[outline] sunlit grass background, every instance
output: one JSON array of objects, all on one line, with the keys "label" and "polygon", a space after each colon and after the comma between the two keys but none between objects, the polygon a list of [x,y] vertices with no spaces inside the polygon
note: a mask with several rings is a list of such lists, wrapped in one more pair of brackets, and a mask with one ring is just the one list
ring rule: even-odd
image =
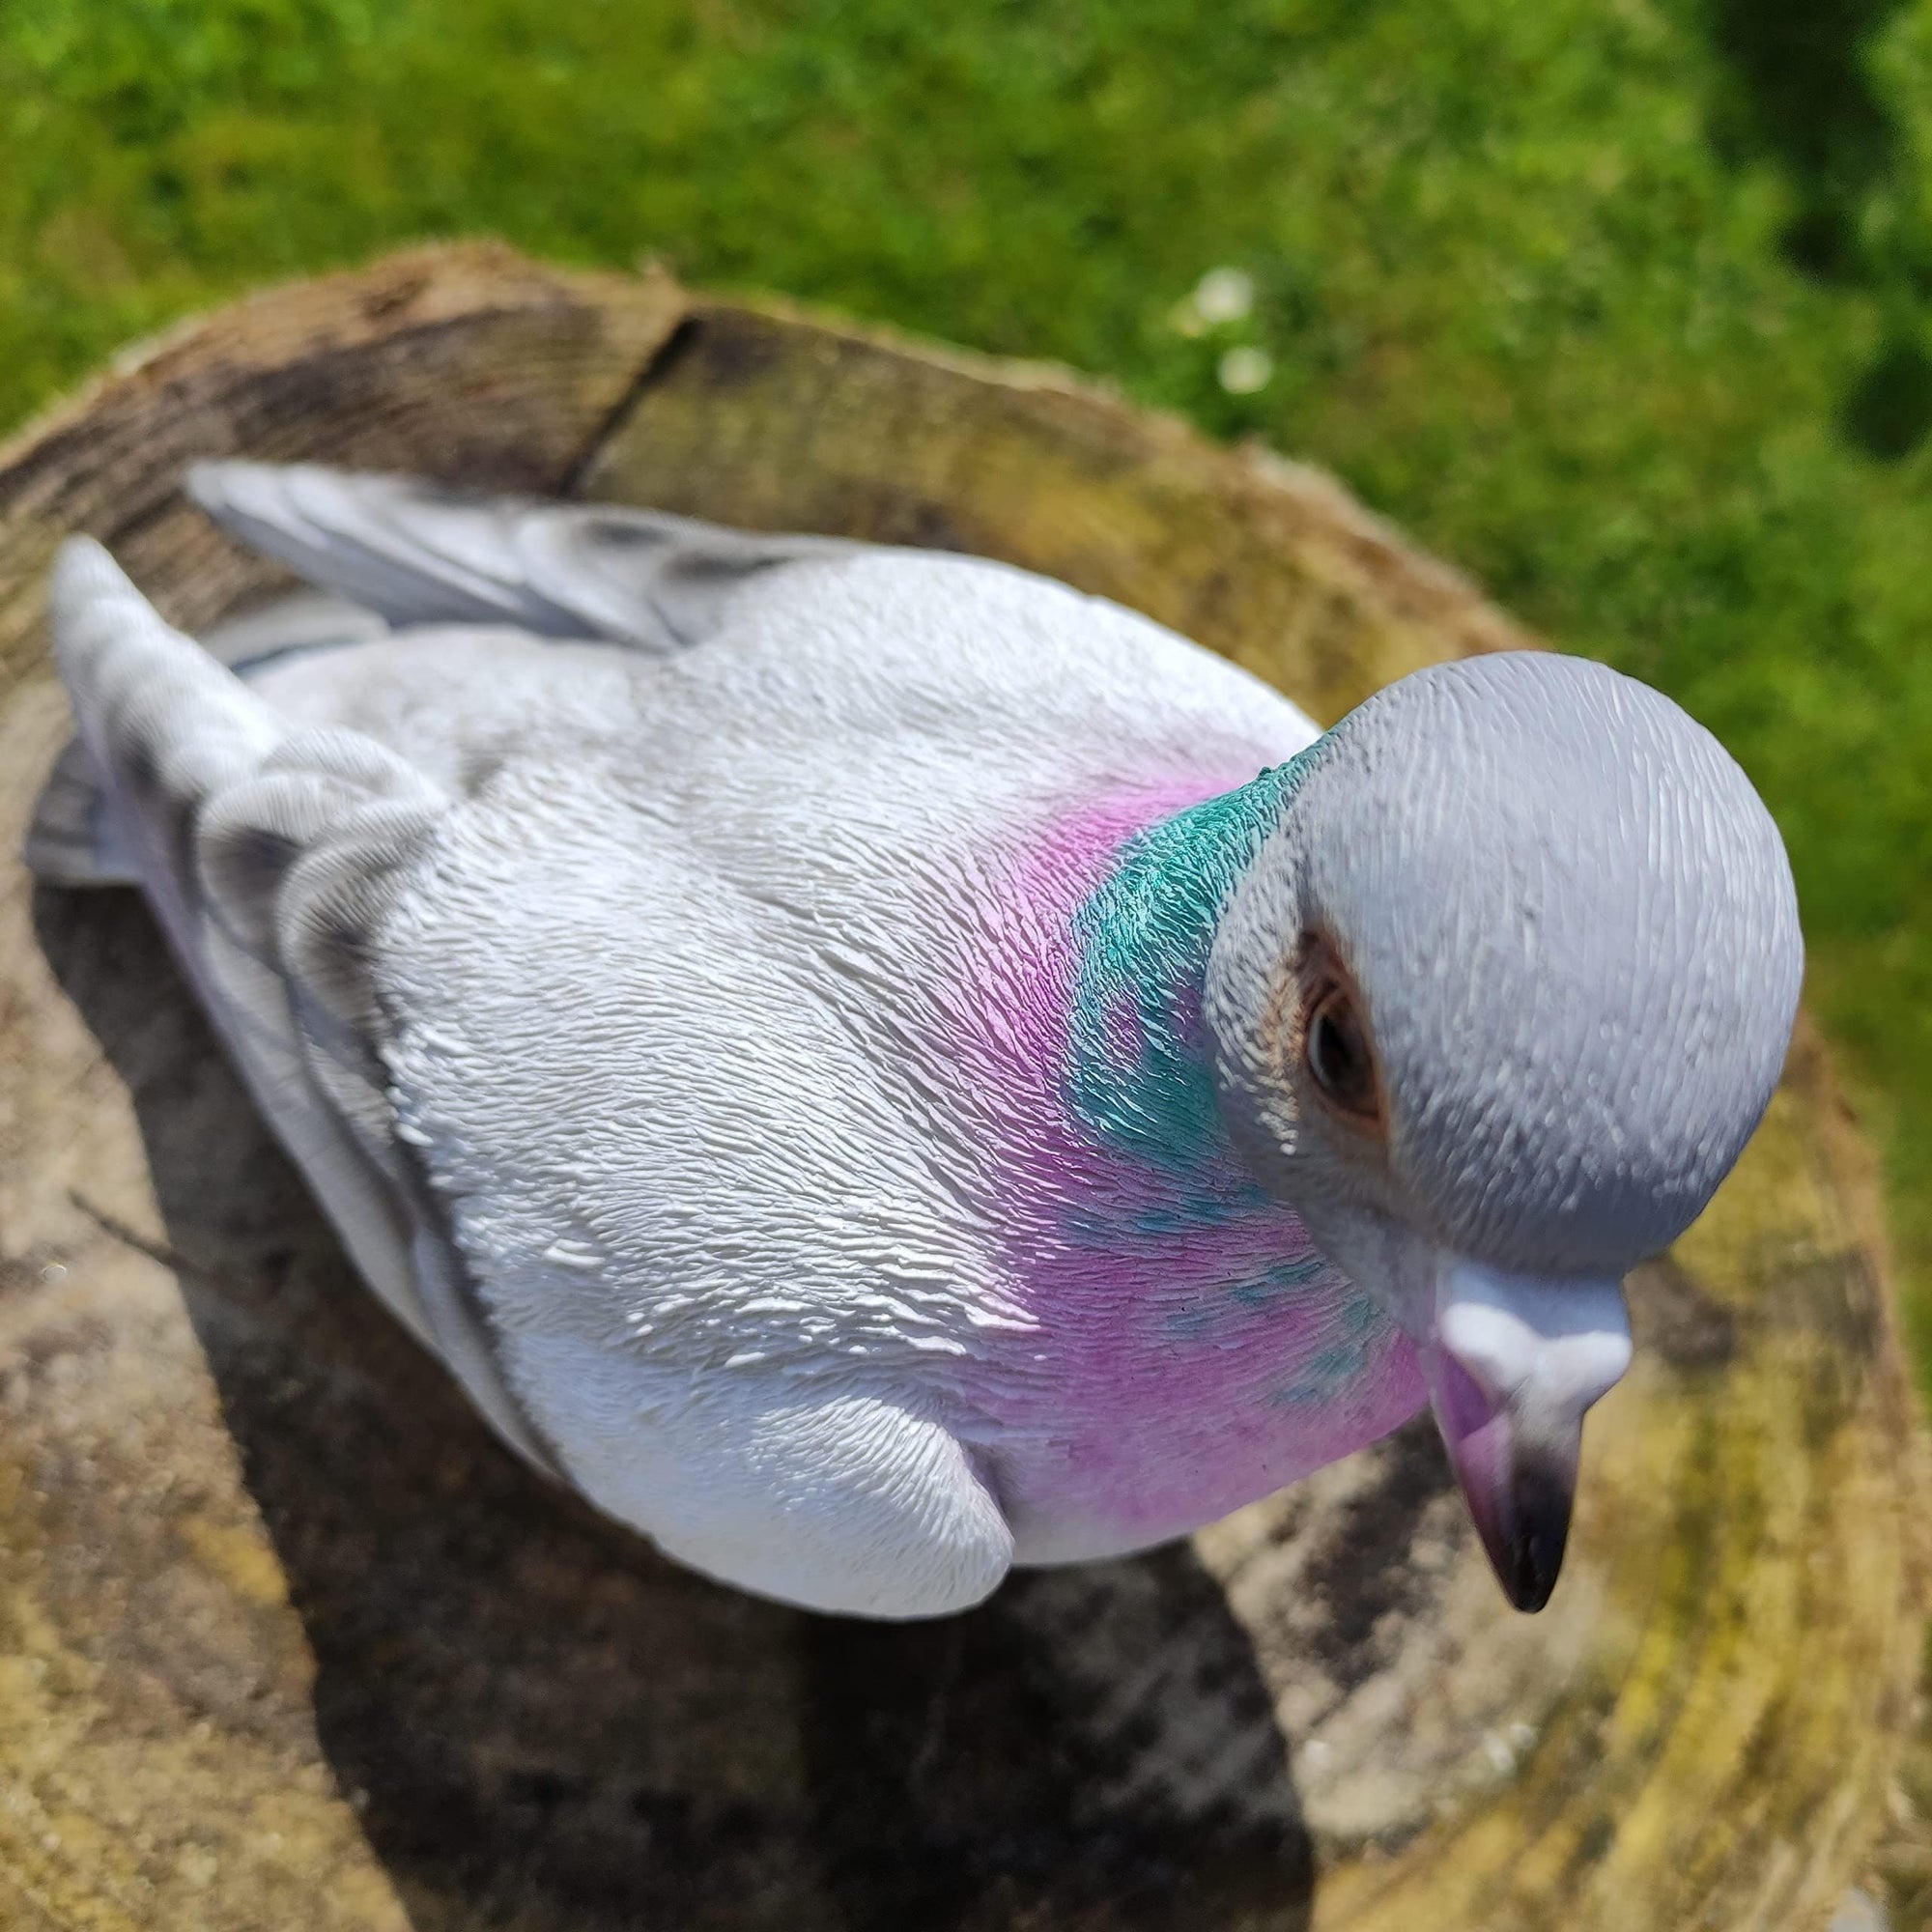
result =
[{"label": "sunlit grass background", "polygon": [[[1922,1381],[1932,1373],[1932,0],[7,0],[0,8],[0,427],[15,423],[130,337],[259,280],[353,260],[405,237],[490,230],[547,255],[624,265],[657,252],[696,281],[761,284],[998,352],[1060,358],[1229,436],[1253,435],[1321,463],[1553,638],[1660,683],[1721,734],[1771,800],[1794,854],[1811,946],[1810,1000],[1839,1043],[1884,1151]],[[1221,319],[1204,324],[1184,298],[1216,267]]]},{"label": "sunlit grass background", "polygon": [[1791,845],[1810,941],[1810,1002],[1835,1039],[1882,1150],[1920,1385],[1932,1388],[1932,0],[0,0],[0,430],[13,426],[131,337],[259,281],[354,260],[405,238],[492,230],[539,254],[622,265],[658,253],[691,280],[763,285],[1001,353],[1059,358],[1230,437],[1254,435],[1321,463],[1554,639],[1662,684],[1721,735],[1765,791]]}]

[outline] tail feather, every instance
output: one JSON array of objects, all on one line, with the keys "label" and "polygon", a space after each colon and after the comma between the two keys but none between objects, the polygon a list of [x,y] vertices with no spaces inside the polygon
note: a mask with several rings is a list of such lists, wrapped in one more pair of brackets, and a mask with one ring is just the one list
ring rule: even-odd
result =
[{"label": "tail feather", "polygon": [[[110,806],[98,762],[81,736],[65,747],[42,789],[22,852],[33,875],[52,885],[80,888],[140,883],[138,853]],[[339,597],[305,590],[291,594],[213,629],[197,641],[170,632],[170,637],[244,678],[298,652],[327,648],[386,635],[389,627],[381,617]],[[64,672],[76,650],[90,662],[103,645],[82,646],[78,633],[96,628],[96,616],[83,613],[92,599],[103,598],[102,612],[133,613],[137,633],[144,637],[161,622],[143,598],[131,607],[122,589],[128,581],[109,557],[106,571],[76,566],[56,575],[53,614],[57,651]]]},{"label": "tail feather", "polygon": [[[75,538],[60,554],[51,591],[55,655],[78,717],[79,746],[57,776],[38,850],[91,884],[107,874],[137,878],[258,1103],[308,1178],[363,1273],[401,1320],[443,1358],[506,1439],[542,1468],[554,1465],[496,1363],[487,1317],[421,1164],[396,1129],[383,1059],[386,1024],[370,977],[378,931],[447,800],[415,767],[357,731],[281,720],[228,667],[164,622],[99,544]],[[270,652],[290,648],[291,626],[269,624]],[[265,639],[242,633],[226,640],[245,656]]]},{"label": "tail feather", "polygon": [[[55,657],[74,703],[81,732],[57,761],[39,802],[23,854],[37,877],[83,887],[139,881],[144,838],[171,845],[210,789],[259,760],[283,733],[271,715],[193,641],[168,626],[98,543],[77,537],[63,547],[52,578],[51,613]],[[161,869],[172,872],[176,854],[168,850]]]}]

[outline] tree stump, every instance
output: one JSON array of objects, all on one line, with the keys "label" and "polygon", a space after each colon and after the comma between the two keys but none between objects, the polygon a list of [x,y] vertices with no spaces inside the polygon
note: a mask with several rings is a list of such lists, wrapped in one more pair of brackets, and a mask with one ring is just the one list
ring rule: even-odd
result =
[{"label": "tree stump", "polygon": [[1808,1031],[1740,1170],[1675,1253],[1634,1282],[1637,1366],[1592,1420],[1573,1556],[1551,1609],[1519,1619],[1492,1583],[1428,1424],[1145,1559],[1017,1577],[981,1610],[926,1627],[874,1627],[796,1613],[711,1586],[526,1472],[362,1290],[229,1072],[134,895],[35,891],[12,855],[68,719],[42,636],[44,570],[68,531],[100,535],[176,622],[205,624],[278,581],[185,505],[184,464],[232,452],[409,469],[476,487],[613,497],[741,524],[956,547],[1009,558],[1135,605],[1268,676],[1324,720],[1420,663],[1530,640],[1315,472],[1202,440],[1068,381],[641,279],[566,274],[465,245],[270,294],[176,332],[0,452],[0,1908],[5,1923],[71,1928],[1327,1928],[1327,1932],[1820,1927],[1866,1849],[1908,1714],[1918,1641],[1913,1416],[1892,1336],[1869,1166]]}]

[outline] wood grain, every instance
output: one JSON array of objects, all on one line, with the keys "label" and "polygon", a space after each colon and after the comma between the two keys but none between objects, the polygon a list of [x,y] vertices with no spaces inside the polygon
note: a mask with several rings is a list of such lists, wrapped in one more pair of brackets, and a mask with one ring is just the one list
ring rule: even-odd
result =
[{"label": "wood grain", "polygon": [[[1426,1426],[1147,1559],[1020,1578],[974,1615],[902,1630],[804,1616],[714,1588],[526,1475],[359,1287],[223,1064],[133,895],[36,892],[10,858],[0,895],[0,1923],[72,1928],[925,1928],[1289,1927],[1480,1929],[1819,1928],[1871,1839],[1908,1713],[1918,1638],[1917,1441],[1895,1350],[1868,1161],[1806,1030],[1765,1127],[1705,1219],[1634,1287],[1639,1365],[1593,1421],[1575,1553],[1552,1609],[1533,1620],[1504,1610]],[[574,276],[463,246],[270,294],[184,330],[0,452],[0,836],[11,850],[67,724],[40,636],[43,571],[68,529],[101,533],[178,621],[204,622],[270,582],[181,504],[179,469],[198,454],[309,455],[496,487],[580,490],[742,522],[949,545],[1010,558],[1141,607],[1261,670],[1324,717],[1419,662],[1529,639],[1315,472],[1214,445],[1049,372],[993,364],[773,307],[687,298],[665,281]]]}]

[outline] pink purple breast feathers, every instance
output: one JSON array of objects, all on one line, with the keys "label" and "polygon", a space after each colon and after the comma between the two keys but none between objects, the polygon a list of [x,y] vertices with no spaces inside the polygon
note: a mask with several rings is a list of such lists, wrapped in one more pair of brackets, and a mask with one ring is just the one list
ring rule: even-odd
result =
[{"label": "pink purple breast feathers", "polygon": [[1026,1313],[988,1461],[1025,1560],[1070,1559],[1150,1545],[1216,1519],[1382,1435],[1422,1407],[1427,1394],[1412,1347],[1372,1299],[1318,1254],[1293,1208],[1269,1198],[1248,1172],[1221,1122],[1200,1001],[1216,917],[1295,782],[1299,758],[1246,782],[1176,780],[1055,816],[1009,864],[1005,928],[978,960],[965,1009],[975,1019],[951,1049],[987,1134],[986,1183],[1005,1286]]}]

